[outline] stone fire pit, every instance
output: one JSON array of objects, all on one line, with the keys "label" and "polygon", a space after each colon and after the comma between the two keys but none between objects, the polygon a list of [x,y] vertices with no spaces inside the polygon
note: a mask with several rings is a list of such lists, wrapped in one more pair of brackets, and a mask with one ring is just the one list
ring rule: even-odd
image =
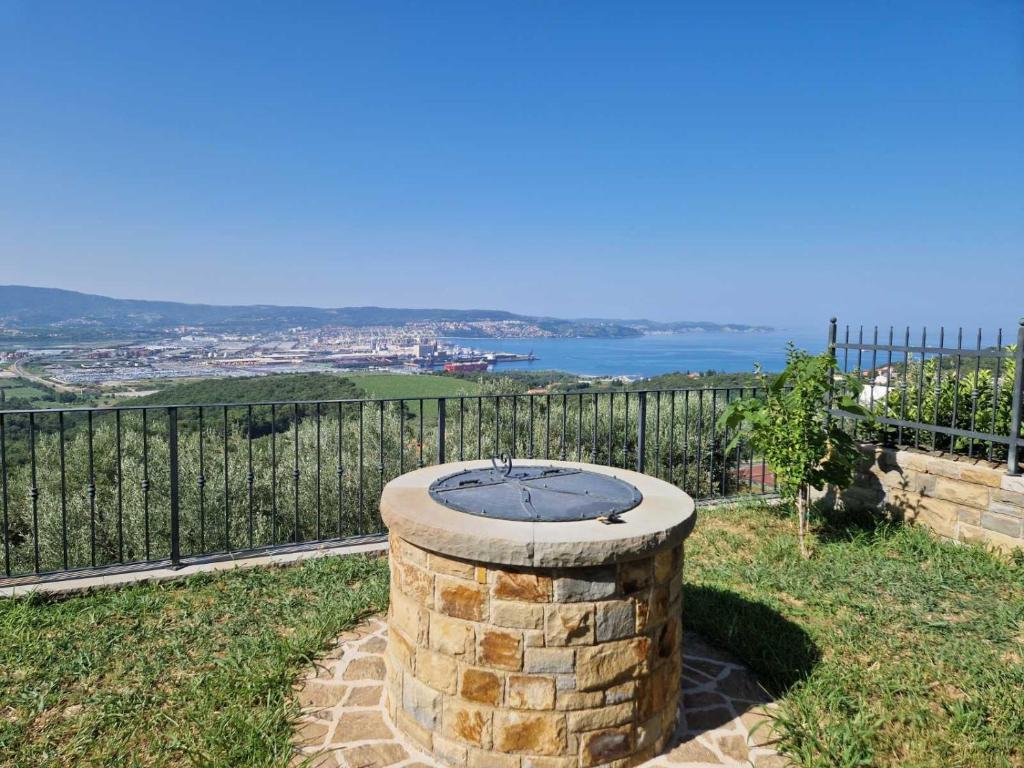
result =
[{"label": "stone fire pit", "polygon": [[570,462],[540,462],[501,468],[478,461],[430,467],[403,475],[385,486],[380,513],[390,532],[391,601],[388,619],[386,705],[395,727],[441,762],[460,768],[624,768],[637,765],[662,751],[677,719],[681,662],[681,579],[683,542],[695,522],[693,501],[673,485],[635,472]]}]

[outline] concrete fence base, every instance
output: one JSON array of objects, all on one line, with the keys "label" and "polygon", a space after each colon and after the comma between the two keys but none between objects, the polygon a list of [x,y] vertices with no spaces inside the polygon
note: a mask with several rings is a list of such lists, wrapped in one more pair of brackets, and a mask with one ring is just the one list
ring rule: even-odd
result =
[{"label": "concrete fence base", "polygon": [[853,486],[842,493],[818,493],[818,499],[856,510],[873,509],[883,510],[906,522],[925,526],[944,538],[961,542],[976,542],[1008,555],[1013,550],[1024,550],[1024,476],[1009,476],[1006,466],[979,459],[942,453],[888,448],[865,444],[865,464]]}]

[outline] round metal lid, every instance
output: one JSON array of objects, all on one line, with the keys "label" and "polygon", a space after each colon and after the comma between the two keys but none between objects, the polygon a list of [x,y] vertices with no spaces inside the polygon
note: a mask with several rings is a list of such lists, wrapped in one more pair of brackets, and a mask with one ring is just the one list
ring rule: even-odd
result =
[{"label": "round metal lid", "polygon": [[642,495],[636,487],[617,478],[580,469],[537,465],[512,466],[510,459],[503,458],[504,466],[500,467],[492,459],[493,468],[461,471],[438,479],[429,487],[429,494],[436,501],[452,509],[469,514],[497,519],[536,522],[564,522],[606,518],[608,522],[618,522],[617,516],[637,506],[642,500]]}]

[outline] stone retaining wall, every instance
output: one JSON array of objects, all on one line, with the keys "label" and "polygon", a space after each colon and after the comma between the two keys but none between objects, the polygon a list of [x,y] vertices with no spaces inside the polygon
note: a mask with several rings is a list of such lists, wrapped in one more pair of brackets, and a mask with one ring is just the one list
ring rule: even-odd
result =
[{"label": "stone retaining wall", "polygon": [[983,460],[948,454],[865,446],[867,461],[854,486],[840,495],[842,503],[848,507],[886,509],[905,521],[926,526],[944,538],[964,542],[978,542],[1005,553],[1024,547],[1024,477],[1007,475],[1005,466]]},{"label": "stone retaining wall", "polygon": [[652,557],[606,566],[572,569],[486,567],[432,553],[391,534],[391,597],[387,659],[387,709],[396,727],[441,761],[462,768],[628,768],[658,754],[672,735],[677,715],[681,661],[682,544],[663,550]]}]

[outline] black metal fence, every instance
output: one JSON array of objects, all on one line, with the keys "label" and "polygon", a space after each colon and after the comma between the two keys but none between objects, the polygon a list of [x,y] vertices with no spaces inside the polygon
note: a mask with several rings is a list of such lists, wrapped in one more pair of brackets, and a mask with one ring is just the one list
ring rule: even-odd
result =
[{"label": "black metal fence", "polygon": [[756,390],[736,388],[490,395],[464,397],[118,407],[0,412],[0,496],[3,542],[1,581],[10,583],[42,575],[146,565],[187,563],[205,557],[375,535],[384,530],[376,508],[386,481],[417,466],[505,454],[520,458],[577,460],[635,469],[675,483],[698,499],[773,492],[773,475],[743,444],[725,451],[731,437],[720,429],[717,419],[726,403]]},{"label": "black metal fence", "polygon": [[829,325],[828,343],[842,371],[859,375],[865,386],[861,403],[874,414],[874,426],[869,427],[839,411],[832,411],[863,438],[888,444],[944,451],[996,461],[1007,461],[1009,474],[1019,474],[1022,440],[1022,396],[1024,385],[1024,320],[1011,338],[999,331],[987,338],[980,329],[966,335],[961,327],[949,335],[943,327],[931,338],[927,328],[912,336],[910,327],[898,331],[891,326],[881,333],[876,325],[866,334],[862,325],[853,334],[847,325],[840,335],[835,318]]}]

